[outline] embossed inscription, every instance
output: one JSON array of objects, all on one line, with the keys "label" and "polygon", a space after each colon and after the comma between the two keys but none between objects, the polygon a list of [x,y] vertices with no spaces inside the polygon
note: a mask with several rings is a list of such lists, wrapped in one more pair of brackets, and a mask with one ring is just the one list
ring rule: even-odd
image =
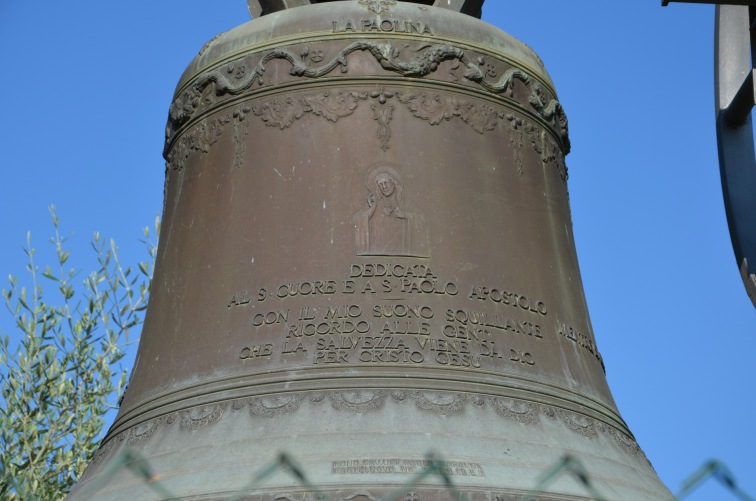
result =
[{"label": "embossed inscription", "polygon": [[571,341],[582,348],[591,353],[601,364],[603,368],[604,365],[603,359],[590,336],[583,333],[571,326],[564,323],[558,322],[556,328],[558,335],[559,335]]},{"label": "embossed inscription", "polygon": [[[349,278],[344,280],[310,280],[280,284],[272,287],[265,286],[258,289],[256,302],[261,303],[271,298],[283,299],[304,296],[333,295],[337,293],[350,295],[355,294],[411,294],[441,296],[457,296],[460,289],[455,282],[441,279],[433,273],[428,266],[421,264],[369,263],[350,265]],[[229,306],[248,304],[248,292],[234,294]],[[303,311],[301,315],[312,315],[312,311]],[[387,296],[384,299],[401,299]],[[311,319],[315,317],[305,318],[300,315],[300,319]]]},{"label": "embossed inscription", "polygon": [[363,19],[359,21],[352,20],[340,21],[332,21],[332,27],[333,33],[353,33],[357,32],[364,33],[379,33],[383,32],[406,33],[424,35],[433,35],[432,29],[429,25],[419,22],[414,22],[409,20],[383,19],[373,18],[375,19]]},{"label": "embossed inscription", "polygon": [[[351,459],[332,462],[332,474],[344,475],[353,474],[418,474],[431,467],[431,462],[427,460],[401,459]],[[439,461],[441,473],[450,476],[486,477],[481,464],[472,462],[446,461]]]},{"label": "embossed inscription", "polygon": [[228,307],[244,305],[250,303],[251,299],[247,290],[243,290],[237,292],[233,294],[228,304]]},{"label": "embossed inscription", "polygon": [[332,280],[313,280],[300,282],[281,284],[271,291],[269,291],[265,288],[260,288],[258,292],[257,301],[264,301],[268,298],[274,296],[282,299],[289,297],[319,295],[331,295],[336,293],[337,282]]},{"label": "embossed inscription", "polygon": [[349,363],[350,352],[356,353],[356,358],[363,363],[387,362],[392,363],[422,363],[426,359],[420,350],[425,345],[417,338],[393,335],[381,335],[379,336],[367,336],[332,338],[328,339],[321,338],[317,340],[313,364],[326,363]]},{"label": "embossed inscription", "polygon": [[273,352],[274,345],[269,343],[260,345],[249,346],[242,348],[239,357],[242,360],[247,360],[257,358],[263,358],[270,357]]},{"label": "embossed inscription", "polygon": [[[426,264],[377,261],[349,264],[348,279],[329,279],[310,280],[260,287],[256,296],[245,289],[234,293],[227,306],[250,308],[249,327],[255,333],[262,331],[279,339],[268,342],[253,341],[239,350],[239,359],[264,361],[273,357],[321,366],[375,364],[428,364],[453,368],[481,369],[505,365],[512,367],[534,367],[539,363],[535,349],[544,339],[543,319],[548,315],[547,303],[533,296],[513,291],[505,287],[492,288],[487,286],[463,287],[471,292],[466,298],[457,282],[442,279]],[[301,304],[302,300],[316,300],[321,297],[328,300],[326,304]],[[434,304],[439,299],[449,300],[448,307]],[[297,300],[296,307],[287,307],[287,300]]]},{"label": "embossed inscription", "polygon": [[409,278],[438,278],[433,273],[428,265],[420,264],[413,264],[409,265],[389,263],[369,263],[365,264],[352,264],[350,268],[350,278],[363,277],[369,278],[376,277],[382,277],[386,276],[390,277]]},{"label": "embossed inscription", "polygon": [[484,301],[489,300],[493,302],[518,308],[545,316],[547,313],[547,309],[545,303],[539,300],[535,300],[527,296],[522,295],[495,288],[490,289],[486,287],[478,286],[472,288],[469,299],[475,299]]},{"label": "embossed inscription", "polygon": [[480,337],[480,333],[486,333],[488,329],[495,329],[537,338],[542,340],[541,327],[537,324],[527,321],[515,320],[503,315],[491,314],[463,309],[453,310],[449,308],[446,312],[446,320],[447,324],[444,330],[444,335],[451,338],[458,338],[467,339]]},{"label": "embossed inscription", "polygon": [[363,289],[375,293],[376,289],[372,284],[376,285],[382,293],[388,294],[394,292],[402,294],[426,294],[456,296],[460,290],[455,282],[441,280],[431,271],[430,267],[421,264],[407,265],[388,263],[369,263],[367,264],[353,264],[350,268],[350,278],[369,278]]},{"label": "embossed inscription", "polygon": [[264,313],[258,313],[253,316],[252,323],[253,326],[258,327],[265,325],[282,324],[288,322],[289,314],[290,310],[284,310],[272,311]]}]

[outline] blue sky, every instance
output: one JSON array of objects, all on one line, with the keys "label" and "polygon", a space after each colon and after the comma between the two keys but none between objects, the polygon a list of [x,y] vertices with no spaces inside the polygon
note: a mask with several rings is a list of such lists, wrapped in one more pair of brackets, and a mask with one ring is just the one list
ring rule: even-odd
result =
[{"label": "blue sky", "polygon": [[[662,8],[659,0],[592,1],[536,0],[525,2],[486,1],[484,19],[532,46],[545,62],[570,120],[572,153],[567,157],[573,221],[583,279],[596,338],[606,363],[608,381],[621,412],[662,479],[675,493],[687,476],[710,457],[725,460],[744,489],[756,496],[754,413],[756,409],[756,314],[740,282],[727,230],[718,171],[714,123],[712,6],[677,4]],[[174,0],[122,2],[27,2],[8,0],[0,3],[0,42],[5,70],[0,85],[3,107],[0,135],[3,165],[0,171],[0,276],[23,273],[25,232],[31,231],[35,246],[44,249],[52,228],[46,207],[55,204],[75,256],[73,265],[92,268],[88,242],[95,230],[117,240],[125,263],[145,258],[137,239],[161,210],[164,168],[161,154],[165,122],[174,87],[187,64],[210,37],[249,20],[245,0]],[[724,490],[712,482],[687,499],[729,499]],[[13,334],[8,316],[0,316],[2,334]]]}]

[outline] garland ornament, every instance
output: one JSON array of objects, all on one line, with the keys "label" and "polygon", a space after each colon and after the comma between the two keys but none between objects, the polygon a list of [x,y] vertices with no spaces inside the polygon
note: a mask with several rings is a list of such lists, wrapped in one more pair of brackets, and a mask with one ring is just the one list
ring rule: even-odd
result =
[{"label": "garland ornament", "polygon": [[529,103],[545,120],[555,120],[560,129],[565,150],[569,151],[567,121],[560,103],[556,99],[547,100],[539,84],[534,84],[528,74],[518,69],[509,69],[496,81],[490,81],[486,78],[495,75],[491,65],[485,65],[485,59],[480,57],[472,61],[462,49],[449,45],[422,44],[416,49],[414,57],[404,58],[402,50],[389,43],[366,41],[357,41],[345,47],[329,61],[319,66],[314,66],[307,47],[297,54],[286,48],[278,48],[265,53],[258,63],[248,70],[246,64],[230,63],[224,67],[211,70],[200,75],[192,85],[176,97],[169,110],[169,125],[166,131],[167,141],[185,123],[191,119],[203,103],[203,95],[207,100],[206,90],[212,86],[214,95],[219,97],[225,95],[239,95],[249,90],[255,83],[261,86],[265,83],[264,76],[267,64],[274,60],[284,60],[291,64],[290,75],[313,79],[328,75],[338,67],[342,73],[348,73],[348,56],[354,52],[364,52],[370,55],[386,70],[404,77],[423,78],[436,71],[443,61],[458,61],[457,65],[464,65],[463,78],[496,95],[507,93],[512,97],[515,79],[527,85],[530,91]]}]

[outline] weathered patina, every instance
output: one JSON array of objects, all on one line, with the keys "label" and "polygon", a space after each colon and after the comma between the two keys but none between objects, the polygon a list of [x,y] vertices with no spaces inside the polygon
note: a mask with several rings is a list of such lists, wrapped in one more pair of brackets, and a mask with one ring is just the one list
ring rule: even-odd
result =
[{"label": "weathered patina", "polygon": [[[147,460],[163,486],[186,500],[231,498],[282,451],[296,458],[311,482],[333,499],[376,500],[424,469],[431,450],[444,460],[442,471],[472,500],[518,500],[565,453],[583,461],[596,488],[611,499],[656,500],[670,498],[615,407],[587,311],[572,233],[565,161],[569,148],[567,119],[543,63],[527,46],[476,18],[483,1],[400,2],[391,0],[318,2],[283,0],[250,4],[260,17],[211,40],[189,66],[177,87],[166,131],[166,202],[150,305],[130,385],[117,418],[73,498],[152,499],[155,491],[127,470],[107,478],[109,467],[129,448]],[[310,500],[312,492],[281,470],[242,497],[251,500]],[[584,489],[567,475],[550,485],[541,500],[586,500]],[[412,488],[411,500],[453,499],[437,478],[427,478]]]}]

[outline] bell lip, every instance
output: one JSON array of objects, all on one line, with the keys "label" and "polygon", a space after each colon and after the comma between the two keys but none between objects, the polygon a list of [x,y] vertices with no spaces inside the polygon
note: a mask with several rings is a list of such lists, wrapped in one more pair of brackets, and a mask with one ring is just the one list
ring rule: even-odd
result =
[{"label": "bell lip", "polygon": [[[275,48],[290,41],[298,41],[366,38],[358,32],[354,34],[334,34],[333,29],[334,19],[349,19],[359,20],[372,17],[419,21],[432,18],[433,37],[419,35],[401,35],[381,33],[381,37],[393,39],[425,39],[431,42],[456,43],[506,59],[546,85],[558,97],[554,84],[543,62],[530,46],[491,24],[471,16],[442,8],[412,3],[398,2],[390,11],[375,15],[356,2],[328,2],[279,11],[254,19],[211,38],[188,65],[178,82],[173,96],[173,100],[188,86],[195,77],[212,68],[236,58],[246,53]],[[306,14],[307,26],[323,26],[321,30],[303,32],[302,16]]]},{"label": "bell lip", "polygon": [[106,442],[122,432],[159,417],[205,405],[286,394],[327,393],[352,390],[359,391],[420,391],[475,395],[491,398],[513,399],[538,405],[557,408],[584,415],[615,428],[632,437],[632,432],[620,413],[608,386],[600,393],[582,392],[564,385],[510,373],[504,375],[488,371],[469,371],[462,373],[449,373],[435,369],[418,369],[408,380],[407,373],[389,368],[383,368],[372,374],[373,381],[367,384],[362,377],[346,377],[340,370],[316,369],[314,374],[301,375],[286,369],[254,377],[254,384],[248,376],[233,375],[221,378],[215,378],[142,396],[138,402],[124,402],[103,441]]}]

